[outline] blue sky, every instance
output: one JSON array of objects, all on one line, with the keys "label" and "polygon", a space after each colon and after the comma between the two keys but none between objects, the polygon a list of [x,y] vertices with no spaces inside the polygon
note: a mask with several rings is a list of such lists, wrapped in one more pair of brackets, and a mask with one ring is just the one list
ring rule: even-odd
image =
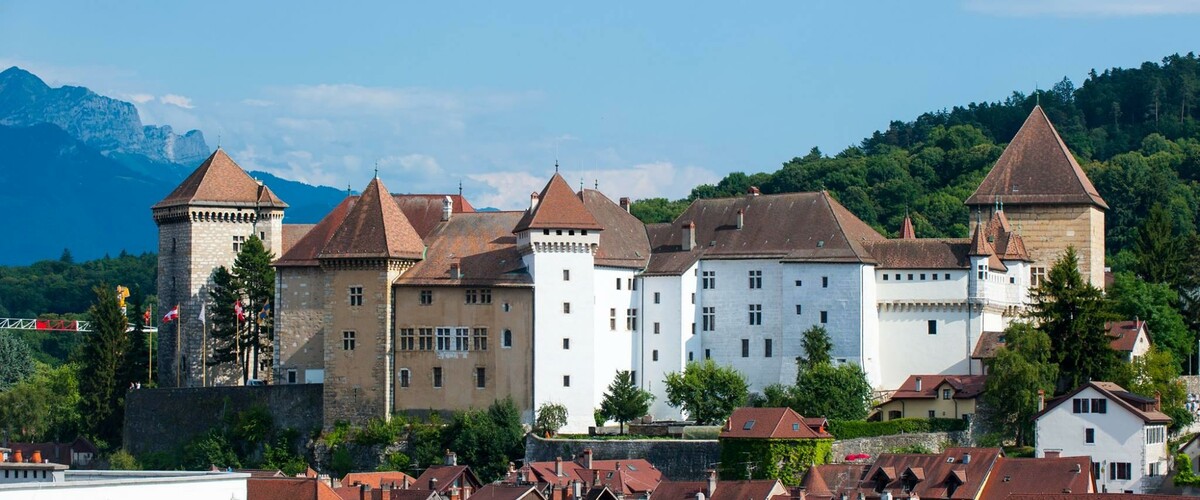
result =
[{"label": "blue sky", "polygon": [[312,183],[363,188],[377,162],[387,187],[396,192],[452,192],[461,180],[474,205],[519,208],[550,176],[556,154],[570,183],[598,184],[609,197],[683,196],[697,183],[714,182],[730,171],[771,171],[814,146],[832,154],[896,120],[967,102],[1004,99],[1011,91],[1048,87],[1066,76],[1080,85],[1089,70],[1133,66],[1174,53],[1197,50],[1200,0],[973,0],[905,2],[673,2],[648,5],[565,2],[386,3],[270,2],[0,2],[0,68],[18,64],[56,85],[75,84],[136,103],[146,123],[201,129],[212,146],[219,140],[241,165]]}]

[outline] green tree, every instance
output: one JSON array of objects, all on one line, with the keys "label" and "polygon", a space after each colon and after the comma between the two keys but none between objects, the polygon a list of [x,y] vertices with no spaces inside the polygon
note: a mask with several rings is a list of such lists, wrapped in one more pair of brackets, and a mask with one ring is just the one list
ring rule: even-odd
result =
[{"label": "green tree", "polygon": [[206,326],[211,348],[207,363],[211,367],[232,365],[241,374],[243,382],[250,377],[244,360],[245,346],[249,341],[249,337],[243,326],[244,323],[239,321],[235,312],[235,303],[241,301],[241,295],[232,273],[223,265],[214,270],[212,277],[213,283],[209,291],[206,307],[208,318]]},{"label": "green tree", "polygon": [[1186,360],[1194,351],[1193,335],[1176,306],[1179,296],[1168,284],[1147,282],[1129,273],[1117,273],[1114,277],[1114,282],[1107,292],[1109,298],[1112,302],[1114,311],[1124,319],[1138,319],[1145,320],[1154,345],[1177,360]]},{"label": "green tree", "polygon": [[1038,328],[1049,335],[1052,351],[1060,368],[1058,375],[1057,393],[1065,392],[1090,380],[1107,380],[1117,363],[1116,353],[1111,349],[1105,323],[1115,318],[1109,311],[1101,291],[1083,280],[1078,268],[1078,259],[1074,248],[1069,247],[1054,264],[1044,282],[1030,292],[1033,300],[1029,316],[1037,320]]},{"label": "green tree", "polygon": [[693,420],[702,425],[713,425],[722,423],[737,408],[745,405],[748,397],[748,384],[744,375],[731,367],[718,365],[709,358],[701,362],[689,362],[683,372],[668,373],[665,380],[668,402],[671,406],[682,409]]},{"label": "green tree", "polygon": [[275,279],[275,271],[271,264],[275,256],[266,249],[263,243],[257,236],[251,235],[242,246],[235,260],[232,271],[235,283],[241,295],[247,299],[248,305],[245,313],[249,320],[248,339],[248,363],[250,367],[250,378],[259,378],[259,368],[269,374],[273,365],[273,345],[274,331],[270,314],[273,310]]},{"label": "green tree", "polygon": [[982,418],[992,428],[1021,445],[1027,445],[1032,439],[1032,416],[1038,411],[1039,391],[1044,391],[1045,397],[1052,396],[1057,378],[1057,367],[1053,360],[1050,337],[1045,333],[1025,323],[1013,323],[1004,332],[1005,344],[989,362],[983,400],[986,410],[980,412]]},{"label": "green tree", "polygon": [[505,472],[511,457],[524,456],[524,433],[520,419],[520,412],[510,397],[494,402],[486,411],[472,410],[457,413],[454,419],[447,428],[445,435],[451,436],[446,447],[456,452],[462,462],[471,464],[472,468],[485,483],[499,479]]},{"label": "green tree", "polygon": [[826,329],[820,325],[815,325],[804,331],[802,335],[801,346],[804,353],[803,357],[796,359],[801,370],[813,367],[820,364],[827,364],[831,363],[832,359],[831,355],[833,347],[832,341]]},{"label": "green tree", "polygon": [[847,420],[862,420],[868,415],[872,390],[865,373],[856,363],[846,363],[835,366],[829,363],[822,363],[809,368],[800,370],[797,377],[797,383],[792,392],[792,408],[802,415],[809,416],[822,416],[830,419]]},{"label": "green tree", "polygon": [[33,373],[35,368],[33,358],[33,354],[28,344],[8,331],[0,331],[0,391],[8,389],[25,379]]},{"label": "green tree", "polygon": [[624,424],[647,414],[651,403],[654,398],[652,394],[636,386],[633,380],[631,372],[627,370],[618,370],[615,376],[603,398],[600,409],[603,414],[608,418],[619,422],[621,434],[624,434]]},{"label": "green tree", "polygon": [[97,298],[88,312],[92,331],[86,335],[80,359],[80,372],[81,414],[88,416],[85,431],[101,446],[112,446],[120,443],[124,409],[124,397],[131,381],[124,378],[130,344],[125,313],[120,309],[113,287],[101,284],[93,289]]},{"label": "green tree", "polygon": [[1142,279],[1155,283],[1166,283],[1174,286],[1180,283],[1180,271],[1184,268],[1185,252],[1184,241],[1176,235],[1171,214],[1162,204],[1156,203],[1151,209],[1143,225],[1137,228],[1137,236],[1134,247],[1134,252],[1137,258],[1136,272]]},{"label": "green tree", "polygon": [[1179,364],[1172,355],[1156,346],[1152,346],[1150,351],[1143,355],[1135,358],[1129,363],[1123,366],[1124,373],[1113,380],[1131,392],[1151,397],[1160,396],[1162,411],[1172,418],[1171,431],[1187,428],[1194,420],[1193,414],[1186,409],[1187,391],[1179,376]]},{"label": "green tree", "polygon": [[546,435],[552,435],[557,434],[558,430],[566,425],[568,420],[568,409],[563,405],[558,403],[548,402],[541,405],[537,411],[537,416],[533,426],[535,433]]}]

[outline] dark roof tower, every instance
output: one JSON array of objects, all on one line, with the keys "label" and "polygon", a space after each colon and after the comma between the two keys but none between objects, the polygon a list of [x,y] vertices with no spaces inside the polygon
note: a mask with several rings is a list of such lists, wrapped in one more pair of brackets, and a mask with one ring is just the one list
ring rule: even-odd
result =
[{"label": "dark roof tower", "polygon": [[317,256],[321,259],[350,258],[382,258],[419,260],[423,257],[425,249],[423,242],[379,178],[374,178],[363,191],[358,200],[346,215],[343,221]]},{"label": "dark roof tower", "polygon": [[602,226],[598,223],[566,181],[556,172],[543,190],[536,198],[537,202],[525,214],[513,230],[514,234],[529,229],[562,229],[603,230]]}]

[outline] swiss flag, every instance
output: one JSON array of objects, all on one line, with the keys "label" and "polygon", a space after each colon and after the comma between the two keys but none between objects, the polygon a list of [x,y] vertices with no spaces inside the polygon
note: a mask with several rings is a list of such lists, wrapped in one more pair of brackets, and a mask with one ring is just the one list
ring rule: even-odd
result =
[{"label": "swiss flag", "polygon": [[244,322],[246,318],[244,312],[242,304],[240,300],[235,303],[234,310],[236,314],[238,322]]},{"label": "swiss flag", "polygon": [[179,305],[176,305],[175,307],[165,314],[161,321],[165,323],[178,319],[179,313]]}]

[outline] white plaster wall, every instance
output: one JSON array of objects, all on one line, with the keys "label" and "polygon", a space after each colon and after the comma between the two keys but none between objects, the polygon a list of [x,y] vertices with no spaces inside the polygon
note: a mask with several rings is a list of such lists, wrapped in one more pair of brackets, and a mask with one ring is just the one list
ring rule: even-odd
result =
[{"label": "white plaster wall", "polygon": [[[1144,422],[1114,401],[1108,400],[1106,414],[1073,414],[1071,401],[1064,402],[1042,416],[1035,423],[1036,457],[1044,457],[1046,450],[1061,450],[1061,456],[1089,456],[1103,467],[1100,476],[1096,478],[1097,490],[1118,493],[1128,490],[1144,494],[1140,486],[1141,480],[1148,472],[1148,463],[1166,461],[1166,443],[1149,446],[1145,445]],[[1109,465],[1115,462],[1127,462],[1131,464],[1131,480],[1109,480]],[[1071,398],[1102,398],[1102,394],[1088,386]],[[1084,428],[1095,428],[1095,444],[1084,444]],[[1165,472],[1165,464],[1160,468]]]},{"label": "white plaster wall", "polygon": [[[595,374],[593,378],[593,392],[600,398],[595,401],[595,407],[599,407],[608,386],[613,380],[617,371],[634,369],[635,346],[634,341],[639,332],[627,328],[628,309],[637,309],[637,330],[644,330],[645,313],[640,302],[640,282],[638,286],[639,290],[630,290],[630,284],[636,273],[631,269],[604,267],[596,267],[594,271],[594,311],[593,336],[591,350],[595,365]],[[610,312],[615,308],[616,330],[610,328]],[[621,283],[619,291],[615,286],[618,279]]]},{"label": "white plaster wall", "polygon": [[[697,308],[715,307],[716,327],[714,331],[701,332],[703,348],[710,350],[712,359],[721,364],[731,366],[746,376],[752,391],[759,391],[767,385],[780,382],[782,352],[780,348],[781,327],[780,300],[780,265],[776,260],[758,259],[742,260],[703,260],[699,267],[701,274],[711,271],[716,273],[716,287],[712,289],[699,289],[697,296]],[[749,325],[749,304],[762,305],[762,325]],[[748,272],[753,271],[762,271],[762,288],[750,289]],[[765,357],[765,339],[772,339],[772,357]],[[742,357],[742,339],[749,342],[748,356]],[[703,321],[697,321],[699,330],[703,327]]]},{"label": "white plaster wall", "polygon": [[877,296],[878,292],[875,277],[874,266],[864,265],[859,267],[859,278],[861,282],[860,309],[858,317],[861,322],[862,334],[861,347],[862,345],[861,365],[866,374],[868,382],[877,389],[885,389],[882,383],[882,352],[880,348],[880,338],[881,332],[876,311]]},{"label": "white plaster wall", "polygon": [[[230,500],[247,500],[247,482],[248,474],[236,473],[214,477],[210,474],[202,479],[182,477],[178,473],[156,477],[131,477],[123,478],[119,475],[99,476],[92,480],[72,480],[75,471],[68,471],[68,481],[60,483],[26,485],[14,484],[0,486],[0,498],[19,498],[25,500],[75,500],[79,499],[100,500],[157,500],[168,498],[179,500],[207,500],[211,499]],[[145,476],[149,474],[137,470],[136,476]]]},{"label": "white plaster wall", "polygon": [[[880,306],[878,311],[880,336],[879,349],[883,356],[881,365],[882,371],[881,383],[883,388],[891,390],[897,389],[909,375],[924,374],[970,374],[969,353],[978,337],[977,326],[968,334],[967,308],[962,303],[955,305],[938,306],[926,305],[900,306]],[[928,333],[928,320],[937,321],[937,333],[932,335]]]},{"label": "white plaster wall", "polygon": [[[875,273],[879,301],[962,301],[967,295],[967,273],[960,269],[949,270],[925,269],[877,269]],[[946,275],[950,275],[950,280],[945,279]],[[886,274],[887,280],[882,279]]]},{"label": "white plaster wall", "polygon": [[[686,339],[691,337],[690,328],[691,316],[685,318],[683,313],[685,304],[690,305],[690,295],[683,292],[684,276],[649,276],[640,278],[642,283],[639,288],[643,298],[645,323],[636,337],[641,340],[634,345],[640,387],[656,396],[651,405],[651,414],[657,419],[681,419],[681,412],[667,404],[664,381],[667,373],[684,370],[687,360]],[[659,356],[654,362],[652,354],[657,349]],[[659,304],[654,303],[655,292],[659,294]],[[659,333],[654,333],[655,322],[659,323]]]},{"label": "white plaster wall", "polygon": [[[800,344],[803,332],[814,325],[820,324],[820,310],[828,311],[828,323],[824,324],[834,344],[832,355],[835,362],[852,362],[864,367],[873,386],[878,383],[879,374],[872,348],[864,349],[864,336],[875,337],[877,333],[874,288],[868,284],[873,281],[874,272],[872,268],[855,263],[843,264],[787,263],[781,267],[781,313],[787,317],[783,321],[783,338],[781,354],[785,361],[781,366],[780,383],[794,383],[796,375],[795,358],[804,354]],[[822,288],[822,276],[830,278],[828,288]],[[802,305],[801,314],[796,315],[795,304]],[[802,285],[796,286],[796,280],[800,280]]]}]

